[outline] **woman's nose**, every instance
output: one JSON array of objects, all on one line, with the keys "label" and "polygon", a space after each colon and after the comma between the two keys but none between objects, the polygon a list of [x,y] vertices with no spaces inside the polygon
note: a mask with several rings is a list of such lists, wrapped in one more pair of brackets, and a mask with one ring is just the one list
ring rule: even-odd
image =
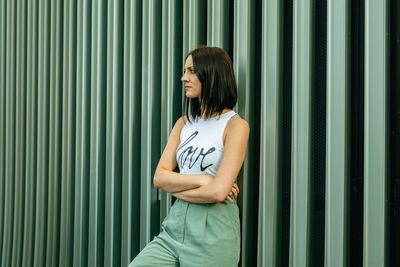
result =
[{"label": "woman's nose", "polygon": [[185,72],[181,78],[181,81],[184,82],[188,81],[187,80],[186,74]]}]

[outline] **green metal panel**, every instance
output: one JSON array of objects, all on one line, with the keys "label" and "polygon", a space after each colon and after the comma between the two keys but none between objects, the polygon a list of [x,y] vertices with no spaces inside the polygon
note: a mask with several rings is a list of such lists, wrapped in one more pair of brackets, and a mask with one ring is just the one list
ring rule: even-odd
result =
[{"label": "green metal panel", "polygon": [[48,61],[49,57],[49,22],[49,3],[44,0],[39,0],[39,8],[38,47],[38,117],[37,154],[36,207],[35,236],[35,250],[34,265],[40,266],[45,264],[47,215],[48,175],[48,110],[49,88],[49,65]]},{"label": "green metal panel", "polygon": [[386,266],[387,262],[387,244],[388,238],[387,203],[388,196],[387,189],[387,180],[388,176],[387,163],[388,156],[387,147],[388,140],[387,127],[387,112],[388,108],[387,99],[387,54],[388,33],[387,18],[387,1],[374,1],[366,0],[365,5],[365,102],[364,156],[364,233],[363,260],[364,266]]},{"label": "green metal panel", "polygon": [[227,53],[229,49],[229,8],[230,2],[227,0],[208,0],[207,3],[207,46],[215,46],[223,48]]},{"label": "green metal panel", "polygon": [[5,159],[6,155],[5,150],[5,118],[6,114],[5,99],[5,94],[6,90],[5,83],[6,76],[5,75],[5,67],[4,62],[6,62],[6,48],[5,44],[6,24],[6,0],[1,0],[0,5],[0,230],[0,255],[2,255],[3,225],[4,227],[4,203],[5,187],[4,189],[5,181]]},{"label": "green metal panel", "polygon": [[90,155],[89,212],[88,266],[99,266],[103,265],[104,233],[104,201],[105,179],[105,94],[106,84],[105,85],[106,72],[106,1],[92,1],[92,21],[91,68],[91,87],[97,89],[91,91],[90,114],[90,128],[91,132],[90,145]]},{"label": "green metal panel", "polygon": [[29,266],[33,265],[34,255],[34,249],[35,231],[34,227],[35,221],[36,184],[37,144],[37,67],[37,38],[38,17],[37,13],[38,5],[38,1],[28,1],[27,16],[27,85],[26,128],[26,165],[25,188],[25,199],[24,228],[23,255],[22,266]]},{"label": "green metal panel", "polygon": [[11,260],[13,237],[14,197],[15,157],[15,102],[16,98],[15,93],[15,58],[16,20],[16,7],[14,1],[8,1],[7,6],[8,10],[6,36],[6,95],[5,140],[5,152],[7,156],[5,158],[5,173],[4,214],[4,218],[2,247],[1,266],[11,266]]},{"label": "green metal panel", "polygon": [[310,148],[311,144],[310,137],[312,119],[311,118],[311,109],[312,67],[312,4],[312,0],[306,0],[304,1],[294,1],[293,16],[293,68],[292,133],[292,159],[291,180],[290,235],[290,250],[289,261],[290,266],[309,266],[310,262],[310,214],[311,210],[310,206],[311,190],[311,152]]},{"label": "green metal panel", "polygon": [[326,202],[325,225],[325,267],[348,266],[348,249],[347,245],[348,225],[348,209],[349,204],[348,191],[349,149],[348,135],[349,131],[348,119],[350,111],[348,107],[349,100],[348,79],[349,74],[348,53],[348,38],[347,38],[349,15],[348,10],[348,1],[344,0],[328,0],[327,59],[327,103],[326,158]]},{"label": "green metal panel", "polygon": [[26,97],[26,24],[26,5],[25,1],[17,2],[17,28],[16,32],[17,36],[16,45],[16,114],[16,130],[15,134],[16,138],[15,149],[15,180],[14,203],[14,217],[13,222],[14,226],[13,237],[13,243],[11,259],[11,266],[22,266],[23,230],[24,198],[25,166],[25,137]]},{"label": "green metal panel", "polygon": [[161,31],[161,2],[152,0],[143,2],[142,46],[142,96],[141,141],[142,145],[141,150],[141,209],[140,216],[141,224],[140,247],[142,248],[149,242],[153,235],[158,234],[159,230],[159,211],[158,194],[152,183],[155,168],[160,156],[160,122],[161,112],[160,108],[161,102],[160,86],[161,68],[161,44],[159,39]]},{"label": "green metal panel", "polygon": [[257,236],[256,231],[257,227],[256,222],[252,214],[254,205],[257,205],[252,197],[252,192],[257,191],[254,169],[252,166],[254,155],[254,114],[253,110],[254,92],[254,81],[253,77],[254,69],[254,46],[255,38],[253,29],[255,21],[255,1],[236,1],[234,5],[234,42],[233,65],[237,81],[238,93],[238,102],[235,108],[240,116],[241,116],[250,123],[250,134],[247,152],[239,179],[239,186],[242,192],[239,196],[239,203],[241,204],[242,222],[242,250],[241,252],[242,266],[251,266],[256,260],[251,254],[256,254],[255,242],[253,240]]},{"label": "green metal panel", "polygon": [[[183,3],[183,32],[182,41],[183,45],[182,49],[183,61],[182,63],[184,67],[186,57],[189,52],[197,48],[206,43],[205,36],[206,26],[205,28],[206,23],[205,18],[206,12],[205,8],[206,2],[205,0],[184,0]],[[184,102],[184,86],[182,83],[182,106]]]},{"label": "green metal panel", "polygon": [[121,266],[127,266],[133,258],[139,251],[140,227],[138,217],[140,214],[140,157],[138,153],[140,146],[140,134],[141,88],[140,84],[141,78],[141,58],[140,54],[141,48],[141,42],[136,42],[136,36],[141,35],[141,14],[142,10],[139,2],[125,1],[124,28],[124,58],[129,60],[124,60],[123,95],[123,152],[122,209],[122,231]]},{"label": "green metal panel", "polygon": [[[5,159],[6,155],[5,146],[5,127],[6,105],[5,107],[6,99],[6,92],[5,81],[6,77],[5,72],[6,68],[4,63],[0,65],[0,230],[0,255],[2,255],[3,241],[3,233],[4,219],[5,215],[4,212],[5,190]],[[6,1],[2,0],[0,3],[0,62],[6,62],[6,47],[5,43],[6,37]]]},{"label": "green metal panel", "polygon": [[205,19],[206,12],[205,8],[206,2],[205,0],[187,0],[183,2],[183,57],[185,58],[187,54],[194,49],[199,47],[200,45],[204,45],[206,36],[205,31],[206,31],[205,24],[206,26]]},{"label": "green metal panel", "polygon": [[[163,67],[161,71],[161,110],[163,111],[161,114],[161,150],[162,152],[167,143],[169,135],[173,126],[181,113],[182,91],[182,84],[180,80],[182,72],[182,60],[180,60],[182,56],[182,44],[180,41],[182,37],[183,3],[180,1],[175,1],[169,0],[162,8],[162,16],[163,20],[162,27],[162,62],[161,64]],[[168,213],[172,203],[170,194],[159,190],[160,208],[160,225]]]},{"label": "green metal panel", "polygon": [[90,57],[89,50],[90,40],[89,29],[90,23],[89,19],[90,14],[89,12],[90,4],[88,1],[78,2],[77,11],[77,62],[76,71],[77,75],[76,80],[76,135],[75,174],[75,185],[74,208],[74,232],[73,263],[74,266],[87,266],[88,236],[88,218],[89,214],[88,210],[89,196],[89,146],[90,142],[89,137],[90,132],[89,127],[90,88]]},{"label": "green metal panel", "polygon": [[120,255],[121,245],[120,240],[121,236],[121,203],[122,169],[122,93],[122,72],[121,68],[122,64],[122,40],[121,36],[122,30],[122,1],[108,1],[107,26],[107,62],[106,107],[106,153],[105,210],[105,228],[104,265],[109,266],[119,266],[121,258]]},{"label": "green metal panel", "polygon": [[55,266],[59,264],[60,224],[60,205],[61,193],[60,189],[61,181],[61,117],[61,100],[62,90],[60,89],[62,80],[62,39],[61,4],[58,0],[56,4],[51,5],[50,16],[50,63],[49,102],[49,151],[48,196],[47,225],[46,258],[46,266]]},{"label": "green metal panel", "polygon": [[61,185],[61,205],[60,242],[60,248],[59,265],[69,266],[73,264],[73,248],[74,214],[73,210],[74,206],[75,161],[75,122],[76,90],[76,34],[75,30],[76,26],[76,1],[64,2],[64,16],[63,41],[64,45],[63,54],[63,74],[62,85],[63,89],[62,100],[62,148]]},{"label": "green metal panel", "polygon": [[[250,123],[251,131],[247,156],[239,180],[241,191],[239,198],[242,222],[242,266],[273,266],[281,264],[281,186],[283,114],[283,25],[291,15],[283,14],[283,1],[174,0],[162,1],[90,1],[0,0],[0,260],[2,266],[70,266],[98,266],[127,265],[160,229],[160,223],[169,211],[172,197],[153,188],[152,180],[155,168],[173,125],[181,113],[183,90],[180,82],[183,59],[189,51],[204,44],[221,47],[233,54],[234,69],[237,77],[239,101],[235,110]],[[366,0],[365,104],[365,139],[364,266],[384,266],[387,262],[388,223],[386,219],[387,177],[387,115],[386,50],[388,31],[387,1],[380,3]],[[350,131],[348,85],[349,0],[328,1],[328,19],[327,118],[325,262],[327,266],[347,266],[349,250],[348,243],[348,225],[348,135]],[[314,1],[294,1],[292,179],[290,250],[290,266],[312,266],[311,224],[312,164],[310,132],[312,128],[313,32]],[[233,34],[233,44],[228,42]]]},{"label": "green metal panel", "polygon": [[282,62],[283,58],[281,46],[282,42],[283,14],[283,7],[281,1],[277,0],[270,0],[265,2],[262,8],[262,68],[261,107],[261,127],[260,131],[265,134],[261,135],[260,146],[260,177],[259,200],[258,231],[258,243],[257,266],[280,266],[281,264],[281,196],[281,181],[282,173],[281,168],[282,140],[281,136],[282,128]]}]

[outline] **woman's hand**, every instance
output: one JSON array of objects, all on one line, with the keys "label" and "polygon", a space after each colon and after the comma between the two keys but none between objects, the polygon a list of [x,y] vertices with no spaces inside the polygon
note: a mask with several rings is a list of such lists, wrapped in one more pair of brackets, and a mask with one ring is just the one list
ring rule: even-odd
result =
[{"label": "woman's hand", "polygon": [[233,202],[232,195],[233,195],[236,200],[237,198],[238,193],[239,195],[239,191],[240,193],[238,185],[235,182],[232,187],[231,191],[227,197],[227,200],[231,202]]}]

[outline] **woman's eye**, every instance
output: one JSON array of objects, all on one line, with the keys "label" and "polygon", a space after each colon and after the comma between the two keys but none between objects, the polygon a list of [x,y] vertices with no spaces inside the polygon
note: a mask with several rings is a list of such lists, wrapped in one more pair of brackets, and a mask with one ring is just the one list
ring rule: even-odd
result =
[{"label": "woman's eye", "polygon": [[188,70],[191,74],[196,74],[195,70],[193,69],[188,68],[186,71],[184,68],[183,72],[183,76]]}]

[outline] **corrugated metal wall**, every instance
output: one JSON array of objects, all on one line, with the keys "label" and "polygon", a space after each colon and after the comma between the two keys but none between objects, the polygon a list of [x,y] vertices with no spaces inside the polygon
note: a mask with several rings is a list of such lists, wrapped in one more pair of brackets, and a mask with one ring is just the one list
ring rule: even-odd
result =
[{"label": "corrugated metal wall", "polygon": [[182,111],[183,92],[180,80],[184,58],[189,51],[203,44],[222,47],[232,56],[240,96],[235,110],[250,123],[251,133],[247,155],[239,178],[242,231],[241,266],[400,266],[400,226],[400,6],[397,0],[284,0],[207,0],[94,1],[0,0],[0,266],[126,266],[160,229],[160,223],[168,212],[172,202],[171,196],[153,188],[151,178],[172,126]]}]

